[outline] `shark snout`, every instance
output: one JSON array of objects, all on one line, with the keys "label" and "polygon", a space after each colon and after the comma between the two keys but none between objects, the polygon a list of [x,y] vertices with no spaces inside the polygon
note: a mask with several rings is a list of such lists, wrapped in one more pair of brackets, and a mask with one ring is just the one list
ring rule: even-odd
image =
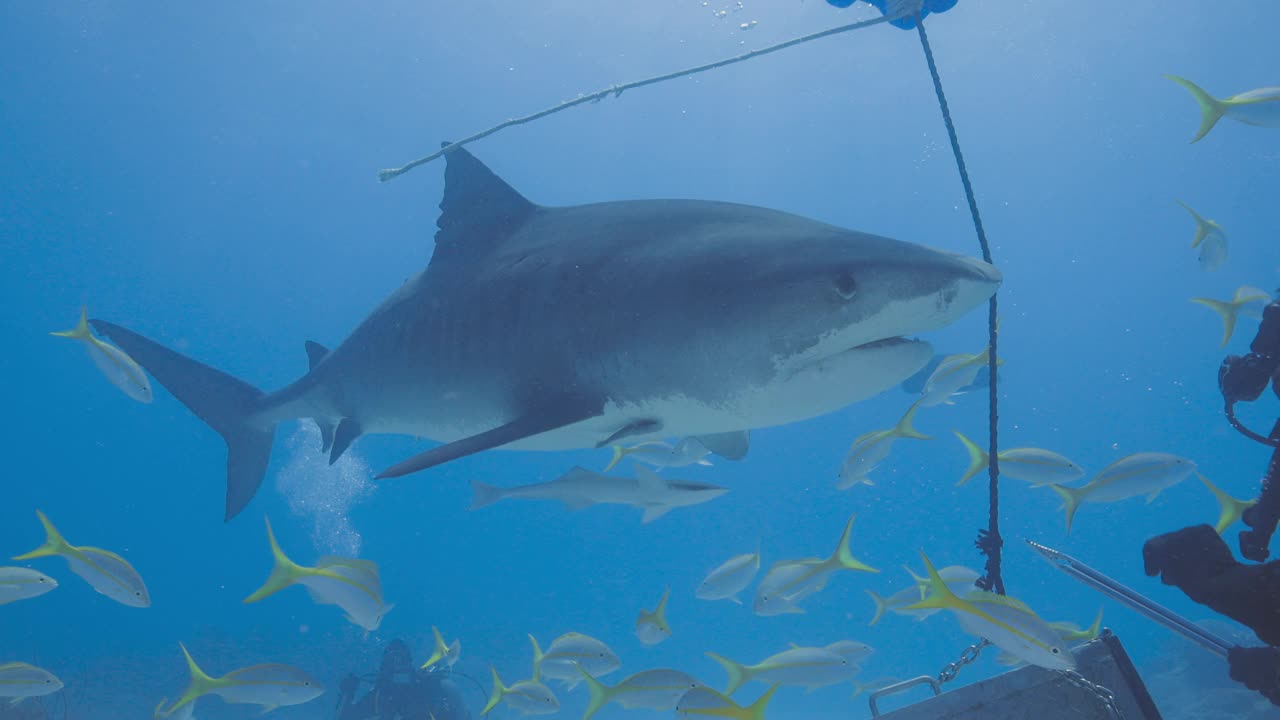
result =
[{"label": "shark snout", "polygon": [[990,285],[990,294],[994,294],[1002,282],[1003,278],[1002,273],[995,266],[978,259],[965,256],[958,258],[963,261],[962,271],[967,279],[974,282]]},{"label": "shark snout", "polygon": [[941,294],[941,299],[953,313],[962,314],[984,302],[996,293],[1003,281],[1002,273],[993,265],[978,259],[965,256],[954,256],[955,264],[952,269],[954,279],[947,290]]}]

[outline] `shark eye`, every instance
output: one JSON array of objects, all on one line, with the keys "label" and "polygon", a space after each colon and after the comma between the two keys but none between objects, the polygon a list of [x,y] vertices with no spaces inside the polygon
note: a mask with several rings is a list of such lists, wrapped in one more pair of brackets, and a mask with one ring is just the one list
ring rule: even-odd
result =
[{"label": "shark eye", "polygon": [[856,295],[857,287],[857,283],[852,273],[848,271],[840,271],[834,276],[832,281],[834,289],[839,296],[846,300],[851,300]]}]

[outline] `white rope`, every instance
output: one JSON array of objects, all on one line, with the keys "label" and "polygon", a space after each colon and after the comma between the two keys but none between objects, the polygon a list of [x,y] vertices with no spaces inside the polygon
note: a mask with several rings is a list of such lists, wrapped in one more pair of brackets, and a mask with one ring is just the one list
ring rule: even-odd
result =
[{"label": "white rope", "polygon": [[[837,27],[796,38],[761,49],[711,63],[638,81],[612,86],[593,93],[582,95],[554,106],[523,117],[509,119],[492,127],[445,146],[433,153],[396,168],[380,170],[378,174],[380,182],[386,182],[415,168],[439,158],[453,150],[489,136],[506,128],[527,123],[584,103],[594,103],[610,95],[617,97],[627,90],[658,83],[745,61],[818,39],[895,20],[908,14],[901,6],[896,13],[891,13],[879,18]],[[912,3],[902,3],[909,8]]]}]

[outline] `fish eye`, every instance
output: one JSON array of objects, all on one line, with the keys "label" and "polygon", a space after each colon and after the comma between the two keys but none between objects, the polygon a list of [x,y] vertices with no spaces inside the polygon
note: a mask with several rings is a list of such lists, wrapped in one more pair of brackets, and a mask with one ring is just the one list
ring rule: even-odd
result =
[{"label": "fish eye", "polygon": [[839,271],[833,278],[833,287],[839,296],[846,300],[851,300],[856,295],[857,287],[857,283],[852,273],[848,271]]},{"label": "fish eye", "polygon": [[1055,647],[1056,648],[1051,648],[1051,653],[1057,655],[1061,653],[1060,649]]}]

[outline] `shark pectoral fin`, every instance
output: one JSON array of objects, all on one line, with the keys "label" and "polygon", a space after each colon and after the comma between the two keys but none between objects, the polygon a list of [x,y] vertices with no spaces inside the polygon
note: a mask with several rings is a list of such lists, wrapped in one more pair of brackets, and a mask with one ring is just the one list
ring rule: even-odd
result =
[{"label": "shark pectoral fin", "polygon": [[533,407],[512,421],[487,431],[440,446],[414,456],[387,469],[376,475],[375,480],[398,477],[425,469],[475,453],[499,447],[536,435],[554,430],[602,415],[604,410],[604,397],[568,396],[554,402]]},{"label": "shark pectoral fin", "polygon": [[318,427],[321,434],[322,444],[322,453],[329,453],[334,441],[335,427],[333,423],[327,420],[323,420],[318,418],[312,418]]},{"label": "shark pectoral fin", "polygon": [[309,340],[304,343],[305,350],[308,356],[309,370],[314,370],[317,365],[329,354],[329,349],[318,343]]},{"label": "shark pectoral fin", "polygon": [[647,418],[630,422],[603,440],[596,444],[596,448],[604,447],[626,437],[656,433],[662,429],[663,423],[659,420]]},{"label": "shark pectoral fin", "polygon": [[645,507],[642,519],[642,524],[647,524],[661,517],[669,512],[673,508],[669,505],[651,505]]},{"label": "shark pectoral fin", "polygon": [[359,423],[351,418],[343,418],[338,424],[334,432],[330,452],[329,464],[333,465],[362,433],[362,429]]},{"label": "shark pectoral fin", "polygon": [[696,437],[708,450],[718,456],[731,461],[741,460],[747,455],[749,448],[749,431],[743,431],[697,436]]}]

